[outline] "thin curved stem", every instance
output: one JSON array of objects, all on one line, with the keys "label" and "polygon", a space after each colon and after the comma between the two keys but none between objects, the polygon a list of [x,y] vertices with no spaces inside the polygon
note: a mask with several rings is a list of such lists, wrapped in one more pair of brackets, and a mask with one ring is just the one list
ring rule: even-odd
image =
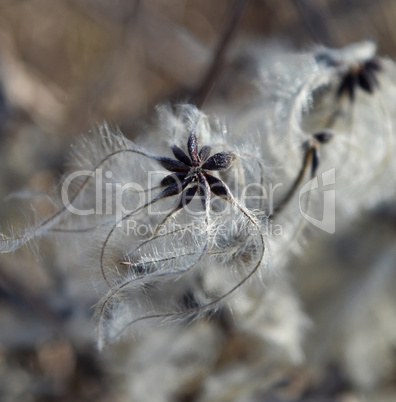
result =
[{"label": "thin curved stem", "polygon": [[213,87],[221,72],[228,47],[232,40],[236,32],[243,15],[248,2],[247,0],[235,0],[230,11],[230,16],[223,32],[214,54],[213,60],[202,82],[198,91],[195,96],[195,103],[200,109],[207,99]]},{"label": "thin curved stem", "polygon": [[[228,291],[215,300],[204,305],[189,309],[188,312],[154,314],[146,316],[140,317],[132,321],[116,334],[111,340],[116,338],[129,327],[140,321],[157,318],[178,317],[182,317],[188,314],[205,310],[216,305],[229,296],[250,279],[259,269],[264,259],[266,249],[264,236],[259,225],[249,211],[237,202],[229,190],[227,186],[223,183],[228,193],[228,201],[238,209],[256,228],[258,232],[262,246],[262,252],[255,266],[245,277]],[[103,308],[100,313],[103,314]]]},{"label": "thin curved stem", "polygon": [[110,284],[105,273],[104,268],[104,256],[107,245],[114,231],[119,224],[123,222],[127,219],[134,215],[135,215],[147,207],[164,198],[161,193],[153,199],[141,206],[130,212],[126,215],[115,222],[107,235],[101,248],[100,263],[101,272],[104,279],[108,286],[110,287]]},{"label": "thin curved stem", "polygon": [[[159,223],[156,229],[153,234],[153,237],[156,237],[161,229],[171,217],[177,214],[181,209],[180,204],[181,206],[181,201],[180,201],[176,207],[163,219],[161,223]],[[183,199],[183,195],[182,193],[181,200],[182,200]]]},{"label": "thin curved stem", "polygon": [[[152,273],[141,277],[129,279],[123,283],[119,284],[118,287],[112,290],[109,295],[107,295],[105,300],[100,311],[100,315],[102,315],[108,302],[126,287],[132,283],[136,283],[143,280],[147,281],[147,278],[151,280],[155,280],[161,277],[166,276],[169,278],[173,277],[168,273]],[[195,252],[188,252],[190,253],[185,253],[175,256],[158,259],[155,259],[144,261],[145,264],[152,264],[156,263],[169,261],[184,257],[191,256],[197,253]],[[219,251],[207,251],[206,255],[219,255],[229,253],[230,251],[237,250],[238,247],[234,246],[227,249]],[[181,275],[189,270],[184,270],[175,272],[174,275]],[[134,263],[128,263],[126,262],[122,264],[128,265],[132,265]]]},{"label": "thin curved stem", "polygon": [[186,225],[185,227],[177,229],[173,231],[158,235],[154,236],[154,235],[136,247],[131,251],[126,254],[125,257],[127,257],[131,256],[138,250],[145,245],[150,242],[158,239],[159,238],[165,237],[169,235],[173,234],[187,230],[192,227],[194,227],[194,224],[189,224],[191,225]]},{"label": "thin curved stem", "polygon": [[315,150],[313,147],[309,147],[305,152],[304,159],[302,166],[298,175],[288,192],[280,202],[274,209],[271,215],[273,217],[275,217],[280,214],[280,213],[290,201],[295,194],[299,187],[302,181],[305,176],[308,169],[311,166],[313,157]]},{"label": "thin curved stem", "polygon": [[[0,238],[0,243],[17,242],[22,242],[10,250],[14,250],[18,248],[24,244],[32,238],[41,230],[47,225],[51,224],[53,222],[64,212],[69,208],[76,199],[81,192],[87,184],[91,178],[89,175],[83,182],[75,194],[71,198],[68,204],[63,206],[63,207],[47,218],[42,221],[39,225],[26,233],[22,235],[9,238]],[[108,155],[97,164],[92,170],[97,170],[106,162],[112,157],[121,153],[125,152],[129,152],[138,154],[147,157],[156,161],[156,157],[148,154],[142,151],[135,150],[131,149],[123,149],[121,150],[115,151]]]},{"label": "thin curved stem", "polygon": [[[114,290],[110,291],[110,295],[106,296],[106,300],[102,304],[99,313],[99,318],[98,329],[99,339],[101,339],[101,323],[104,312],[106,307],[112,298],[125,287],[134,282],[146,282],[152,279],[158,279],[161,277],[171,277],[174,275],[178,275],[183,274],[192,270],[202,259],[206,254],[208,250],[209,240],[208,232],[209,222],[209,212],[210,204],[208,201],[205,206],[205,214],[206,216],[205,220],[206,226],[205,235],[205,242],[199,255],[196,261],[183,269],[173,273],[173,275],[169,274],[169,272],[165,272],[155,273],[149,274],[143,277],[137,278],[133,280],[129,280]],[[112,230],[108,235],[107,240],[108,240],[111,234],[114,229],[114,226]],[[105,244],[102,249],[102,255],[103,255]],[[179,256],[174,258],[180,258]],[[107,279],[105,278],[108,285]],[[102,264],[102,258],[101,261]]]},{"label": "thin curved stem", "polygon": [[[105,250],[110,239],[112,234],[117,226],[125,220],[139,212],[145,208],[166,197],[162,194],[164,193],[162,192],[152,200],[148,202],[142,206],[132,211],[125,216],[118,220],[112,227],[106,238],[103,243],[100,258],[100,264],[101,272],[106,283],[110,288],[110,284],[106,276],[104,269],[104,265],[103,263]],[[209,224],[209,220],[210,198],[210,190],[209,185],[205,179],[203,185],[205,200],[205,221],[208,228]],[[208,240],[206,243],[206,249],[207,247]]]},{"label": "thin curved stem", "polygon": [[[64,233],[84,233],[93,231],[97,229],[102,226],[105,226],[109,224],[109,221],[105,222],[103,222],[95,226],[88,227],[86,228],[54,228],[48,229],[49,232]],[[141,192],[145,193],[157,190],[163,188],[161,185],[160,186],[156,186],[150,189],[146,189]]]}]

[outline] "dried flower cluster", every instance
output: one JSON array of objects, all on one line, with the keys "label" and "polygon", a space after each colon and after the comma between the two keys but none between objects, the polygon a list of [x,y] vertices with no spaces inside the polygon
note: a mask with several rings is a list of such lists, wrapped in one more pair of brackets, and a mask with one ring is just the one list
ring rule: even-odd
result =
[{"label": "dried flower cluster", "polygon": [[[231,311],[236,325],[297,361],[302,358],[301,342],[309,323],[289,283],[285,264],[307,239],[305,228],[311,228],[332,233],[364,208],[369,208],[384,200],[394,200],[396,169],[393,153],[394,141],[396,70],[393,62],[377,56],[372,42],[363,42],[340,50],[317,48],[305,54],[252,50],[251,58],[256,65],[249,72],[250,95],[229,106],[219,97],[206,106],[205,113],[190,105],[158,107],[158,125],[141,136],[139,146],[105,124],[92,136],[87,136],[76,145],[73,159],[76,170],[62,182],[62,197],[54,200],[56,212],[21,233],[1,236],[0,252],[10,252],[41,236],[72,236],[78,242],[91,270],[95,271],[96,283],[103,296],[96,307],[100,346],[129,331],[144,331],[146,326],[174,320],[194,320],[213,315],[224,317]],[[200,329],[212,340],[211,330]]]}]

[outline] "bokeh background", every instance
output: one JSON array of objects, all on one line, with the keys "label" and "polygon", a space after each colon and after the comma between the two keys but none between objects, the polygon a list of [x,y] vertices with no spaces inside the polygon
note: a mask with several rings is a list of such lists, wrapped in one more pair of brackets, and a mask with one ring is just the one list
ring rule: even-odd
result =
[{"label": "bokeh background", "polygon": [[[247,43],[282,42],[297,49],[307,49],[317,43],[337,47],[365,39],[377,41],[380,55],[396,58],[396,2],[389,0],[249,0],[245,1],[217,0],[0,0],[0,221],[2,230],[23,227],[31,203],[39,214],[45,215],[52,208],[43,195],[55,186],[67,163],[70,146],[81,133],[87,132],[104,120],[118,125],[128,138],[145,134],[145,128],[157,103],[191,101],[204,97],[203,108],[212,96],[236,96],[231,91],[212,84],[242,68],[249,68],[249,60],[241,56],[240,50]],[[24,249],[12,256],[2,256],[0,260],[0,401],[129,401],[125,385],[127,377],[122,365],[122,347],[115,347],[102,353],[97,352],[91,323],[92,307],[97,300],[95,289],[90,287],[90,273],[68,265],[69,258],[42,241],[39,249]],[[323,310],[334,308],[334,298],[342,299],[348,290],[342,287],[343,277],[356,278],[357,287],[366,265],[387,254],[394,264],[395,212],[390,205],[366,216],[351,231],[326,241],[316,241],[309,254],[296,262],[296,284],[305,309],[314,321],[320,322]],[[334,360],[315,366],[313,357],[306,365],[290,368],[290,377],[282,398],[273,393],[256,400],[329,401],[395,401],[396,397],[396,343],[385,374],[362,398],[361,390],[351,381],[334,353]],[[193,393],[186,393],[180,401],[195,400]],[[325,337],[317,330],[312,337]]]}]

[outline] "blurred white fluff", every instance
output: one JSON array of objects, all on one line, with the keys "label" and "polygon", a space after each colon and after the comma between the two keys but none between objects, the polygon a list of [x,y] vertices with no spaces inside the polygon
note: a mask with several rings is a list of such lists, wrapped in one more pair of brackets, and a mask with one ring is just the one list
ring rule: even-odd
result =
[{"label": "blurred white fluff", "polygon": [[200,387],[215,368],[221,355],[223,346],[224,336],[219,328],[204,320],[186,327],[175,325],[160,329],[147,335],[144,339],[139,340],[132,352],[128,356],[126,364],[126,372],[134,374],[127,377],[128,395],[131,400],[138,401],[169,402],[177,400],[199,392]]},{"label": "blurred white fluff", "polygon": [[344,224],[343,230],[338,230],[332,238],[317,237],[295,268],[299,284],[299,290],[310,309],[314,328],[309,335],[309,349],[310,361],[314,361],[317,367],[325,367],[329,364],[337,364],[356,388],[368,392],[393,380],[396,367],[393,351],[396,340],[396,303],[394,290],[396,282],[394,237],[395,233],[392,219],[388,222],[382,221],[378,212],[364,214],[357,220],[352,221],[347,229]]},{"label": "blurred white fluff", "polygon": [[[282,184],[277,194],[287,191],[301,170],[304,158],[303,145],[312,139],[312,134],[323,132],[332,132],[332,140],[319,148],[320,161],[317,173],[321,185],[321,174],[335,168],[337,213],[346,214],[351,218],[363,208],[371,208],[381,201],[395,197],[396,162],[392,155],[395,148],[395,83],[396,69],[393,61],[377,56],[374,42],[364,41],[339,49],[316,47],[308,52],[301,53],[263,48],[261,52],[255,49],[249,60],[257,65],[253,70],[257,75],[250,81],[255,83],[256,92],[252,92],[227,112],[234,131],[244,138],[249,137],[261,145],[262,158],[267,167],[265,183]],[[366,63],[376,63],[380,67],[374,74],[370,70],[371,88],[364,90],[356,75],[353,102],[349,98],[347,88],[338,93],[347,74],[355,74]],[[276,218],[276,222],[283,224],[299,215],[299,191],[310,178],[308,171],[285,211]],[[320,217],[324,188],[309,193],[311,200],[306,202],[314,216]],[[220,109],[227,113],[225,106]]]},{"label": "blurred white fluff", "polygon": [[396,299],[394,288],[396,281],[396,272],[395,267],[396,253],[393,247],[383,250],[383,254],[379,255],[367,272],[363,273],[361,280],[355,284],[356,288],[350,292],[350,298],[341,317],[341,324],[343,340],[342,347],[344,362],[348,373],[357,385],[365,389],[374,387],[392,379],[391,375],[396,371],[396,363],[394,357],[394,346],[396,342]]}]

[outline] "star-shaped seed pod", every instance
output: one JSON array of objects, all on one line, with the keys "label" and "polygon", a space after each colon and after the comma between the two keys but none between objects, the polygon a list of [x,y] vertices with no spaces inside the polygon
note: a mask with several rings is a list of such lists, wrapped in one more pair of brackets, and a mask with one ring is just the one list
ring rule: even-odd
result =
[{"label": "star-shaped seed pod", "polygon": [[342,78],[337,91],[337,97],[339,98],[344,94],[348,95],[350,102],[354,102],[356,89],[360,87],[361,89],[370,94],[374,92],[375,88],[379,86],[377,75],[381,70],[381,65],[378,59],[374,57],[364,62],[352,66],[345,74]]},{"label": "star-shaped seed pod", "polygon": [[211,196],[211,192],[219,197],[227,200],[229,196],[229,191],[226,185],[223,181],[209,173],[211,171],[222,171],[228,169],[232,165],[236,158],[236,154],[227,151],[219,152],[211,156],[211,146],[204,146],[198,152],[198,140],[194,131],[189,135],[187,147],[189,156],[180,148],[176,145],[172,146],[172,150],[176,159],[161,157],[156,158],[164,168],[173,173],[165,177],[161,182],[161,186],[165,187],[160,194],[161,198],[172,196],[183,192],[181,199],[175,210],[178,210],[189,204],[197,193],[201,196],[204,208],[207,209],[210,203]]}]

